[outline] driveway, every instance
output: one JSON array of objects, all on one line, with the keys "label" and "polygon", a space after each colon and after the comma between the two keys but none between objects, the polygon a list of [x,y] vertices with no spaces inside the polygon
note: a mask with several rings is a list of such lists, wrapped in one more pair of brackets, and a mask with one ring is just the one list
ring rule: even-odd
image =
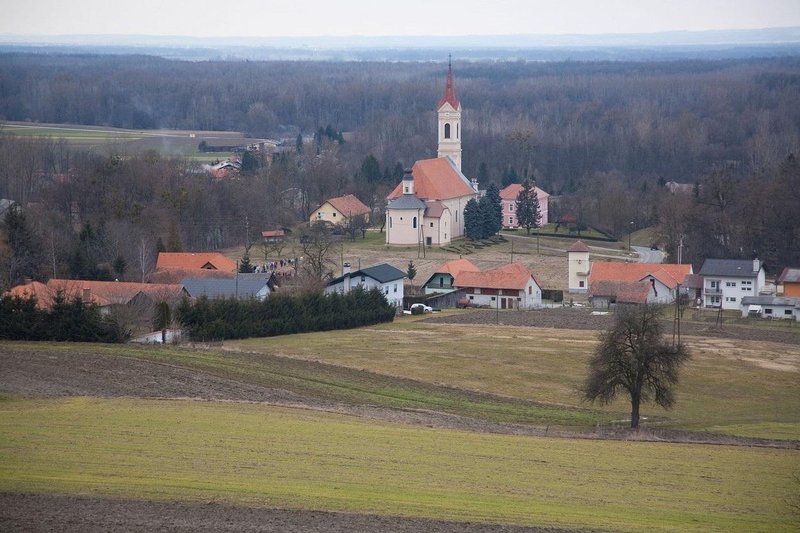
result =
[{"label": "driveway", "polygon": [[650,248],[639,246],[632,246],[633,250],[638,254],[639,258],[639,262],[646,263],[662,263],[664,258],[664,253],[659,250],[651,250]]}]

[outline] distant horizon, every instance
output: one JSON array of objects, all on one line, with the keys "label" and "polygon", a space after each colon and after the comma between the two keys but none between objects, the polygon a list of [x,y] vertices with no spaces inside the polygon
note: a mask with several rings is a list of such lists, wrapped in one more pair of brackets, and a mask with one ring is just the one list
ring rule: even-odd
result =
[{"label": "distant horizon", "polygon": [[[486,46],[514,46],[519,48],[534,46],[620,46],[706,44],[759,44],[800,43],[800,26],[776,26],[761,28],[740,28],[701,30],[672,30],[648,32],[559,33],[473,34],[449,35],[320,35],[298,36],[212,36],[204,37],[174,34],[155,35],[145,34],[109,34],[105,33],[63,34],[0,33],[0,43],[11,44],[101,44],[109,46],[134,44],[153,45],[159,43],[175,45],[202,41],[206,44],[245,45],[252,46],[267,45],[303,45],[307,43],[353,46],[359,43],[373,45],[383,41],[389,46],[430,47],[447,46],[456,48],[460,46],[477,46],[476,40],[493,43]],[[713,41],[714,36],[727,36],[727,40]]]},{"label": "distant horizon", "polygon": [[548,0],[441,0],[433,3],[428,0],[379,1],[369,0],[340,0],[335,3],[324,0],[307,0],[301,5],[275,0],[228,0],[224,5],[208,0],[196,0],[190,4],[177,0],[140,0],[136,3],[108,2],[104,0],[28,0],[24,2],[7,2],[0,24],[0,34],[37,37],[82,35],[208,38],[326,38],[331,37],[395,38],[408,36],[475,37],[520,35],[583,36],[648,34],[668,32],[751,30],[800,26],[800,10],[796,0],[637,0],[563,0],[556,4]]}]

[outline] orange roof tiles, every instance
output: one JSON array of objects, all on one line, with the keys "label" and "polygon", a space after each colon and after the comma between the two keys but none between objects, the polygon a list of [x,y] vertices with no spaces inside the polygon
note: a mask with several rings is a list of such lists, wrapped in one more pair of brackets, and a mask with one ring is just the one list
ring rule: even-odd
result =
[{"label": "orange roof tiles", "polygon": [[331,204],[335,209],[347,217],[369,214],[370,210],[369,207],[364,204],[355,196],[350,194],[344,196],[328,199],[327,203]]},{"label": "orange roof tiles", "polygon": [[455,277],[461,272],[478,272],[481,270],[467,259],[449,260],[436,269],[436,273],[447,273]]},{"label": "orange roof tiles", "polygon": [[590,284],[590,294],[593,296],[600,296],[613,298],[618,303],[628,303],[643,304],[647,302],[647,298],[651,287],[646,281],[627,281],[599,280]]},{"label": "orange roof tiles", "polygon": [[50,279],[46,286],[54,293],[61,291],[69,298],[83,297],[84,291],[88,290],[93,303],[100,305],[119,304],[125,304],[129,302],[140,293],[142,293],[155,299],[163,299],[180,298],[183,288],[180,284],[155,284],[127,282],[56,279]]},{"label": "orange roof tiles", "polygon": [[163,268],[152,272],[148,277],[147,282],[155,284],[179,284],[184,278],[233,278],[236,274],[233,272],[196,268]]},{"label": "orange roof tiles", "polygon": [[40,309],[49,309],[52,305],[52,301],[53,295],[47,286],[39,282],[36,281],[21,285],[16,286],[6,291],[5,295],[15,298],[26,300],[33,296],[37,301],[37,307]]},{"label": "orange roof tiles", "polygon": [[[429,200],[444,200],[476,194],[467,180],[454,165],[449,158],[438,158],[417,161],[412,168],[415,195],[419,198]],[[402,183],[399,183],[386,199],[391,200],[400,197],[402,193]]]},{"label": "orange roof tiles", "polygon": [[530,279],[536,279],[525,266],[520,263],[512,263],[484,272],[462,271],[455,276],[453,285],[457,287],[465,287],[493,289],[515,289],[520,290],[526,287]]},{"label": "orange roof tiles", "polygon": [[688,274],[692,274],[692,268],[690,264],[661,264],[639,263],[601,262],[596,261],[592,263],[591,272],[589,280],[590,286],[597,281],[639,282],[648,276],[652,276],[671,289],[684,280]]},{"label": "orange roof tiles", "polygon": [[219,270],[230,272],[235,272],[237,268],[236,262],[219,253],[208,252],[196,253],[161,252],[158,257],[156,269],[171,268],[187,268]]}]

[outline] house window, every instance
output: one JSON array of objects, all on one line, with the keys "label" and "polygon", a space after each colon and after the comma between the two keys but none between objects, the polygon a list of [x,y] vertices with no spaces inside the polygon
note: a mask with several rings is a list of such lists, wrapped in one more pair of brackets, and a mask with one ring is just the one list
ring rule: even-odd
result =
[{"label": "house window", "polygon": [[509,224],[513,224],[513,216],[509,216],[509,220],[508,222]]},{"label": "house window", "polygon": [[433,222],[430,222],[430,227],[433,228],[434,224]]},{"label": "house window", "polygon": [[469,300],[474,300],[474,298],[471,294],[469,297]]},{"label": "house window", "polygon": [[387,294],[388,296],[389,292],[389,288],[387,285],[385,288],[385,294]]},{"label": "house window", "polygon": [[585,285],[585,281],[581,280],[580,282],[579,280],[579,288],[584,288]]},{"label": "house window", "polygon": [[365,282],[365,277],[363,274],[360,279],[362,283]]},{"label": "house window", "polygon": [[496,297],[492,296],[491,299],[491,301],[495,301],[496,299]]},{"label": "house window", "polygon": [[531,295],[532,293],[532,287],[530,286],[528,286],[528,294]]},{"label": "house window", "polygon": [[389,227],[391,230],[392,226],[392,217],[389,217]]},{"label": "house window", "polygon": [[771,315],[773,314],[773,310],[770,308],[765,308],[764,310],[764,314],[767,315]]},{"label": "house window", "polygon": [[790,315],[788,316],[792,315],[792,311],[791,309],[788,309],[784,310],[784,315]]},{"label": "house window", "polygon": [[451,127],[449,123],[446,123],[444,126],[444,137],[445,139],[449,139],[451,135]]},{"label": "house window", "polygon": [[726,301],[729,302],[736,302],[736,297],[726,297]]},{"label": "house window", "polygon": [[509,212],[513,212],[514,210],[514,204],[512,203],[510,203],[508,204]]},{"label": "house window", "polygon": [[396,293],[397,291],[397,284],[395,283],[393,287],[393,292]]},{"label": "house window", "polygon": [[720,282],[718,281],[711,281],[710,284],[710,289],[718,289],[719,287]]},{"label": "house window", "polygon": [[736,287],[736,282],[726,282],[726,286],[729,287]]},{"label": "house window", "polygon": [[334,212],[332,215],[334,218],[338,215]]}]

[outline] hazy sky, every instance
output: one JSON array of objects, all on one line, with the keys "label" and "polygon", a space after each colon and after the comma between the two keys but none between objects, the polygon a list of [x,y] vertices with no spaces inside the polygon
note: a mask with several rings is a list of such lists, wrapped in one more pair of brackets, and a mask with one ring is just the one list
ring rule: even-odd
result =
[{"label": "hazy sky", "polygon": [[30,35],[76,34],[122,34],[239,37],[243,36],[410,35],[484,35],[521,33],[550,34],[646,33],[673,30],[744,29],[754,28],[800,26],[800,0],[404,0],[196,0],[190,1],[150,0],[0,0],[0,33]]}]

